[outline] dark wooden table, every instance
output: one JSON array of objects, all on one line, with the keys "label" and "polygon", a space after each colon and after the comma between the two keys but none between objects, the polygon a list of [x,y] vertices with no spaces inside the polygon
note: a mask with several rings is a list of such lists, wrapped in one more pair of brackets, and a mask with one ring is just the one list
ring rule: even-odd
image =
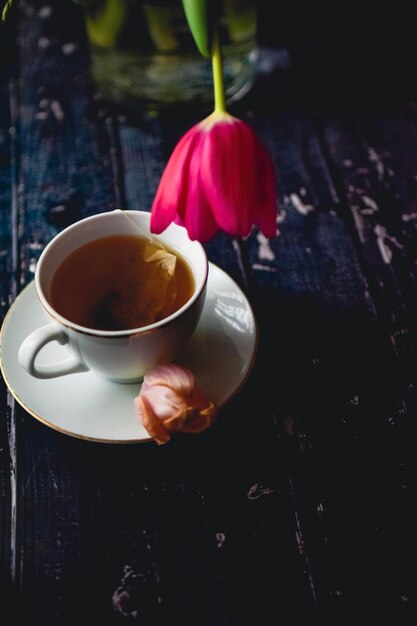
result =
[{"label": "dark wooden table", "polygon": [[[259,349],[254,369],[242,390],[221,412],[215,426],[198,436],[176,435],[169,444],[109,445],[69,438],[37,421],[16,402],[2,380],[0,387],[0,617],[2,624],[101,624],[224,626],[257,625],[338,626],[415,624],[415,491],[411,477],[415,454],[416,382],[417,147],[415,58],[407,15],[401,23],[390,15],[370,33],[371,20],[359,31],[328,29],[311,9],[303,21],[296,5],[284,20],[264,19],[261,30],[264,62],[253,90],[233,111],[250,122],[268,146],[277,168],[282,235],[266,244],[253,233],[244,243],[220,234],[205,245],[210,260],[228,273],[248,296],[259,324]],[[33,279],[36,261],[45,244],[62,228],[81,217],[119,207],[149,210],[162,170],[175,143],[194,119],[173,115],[138,121],[113,109],[97,92],[88,74],[88,53],[80,8],[65,0],[24,0],[0,38],[0,304],[3,318],[17,294]],[[397,28],[404,36],[393,52],[390,37]],[[272,3],[264,3],[265,18]]]}]

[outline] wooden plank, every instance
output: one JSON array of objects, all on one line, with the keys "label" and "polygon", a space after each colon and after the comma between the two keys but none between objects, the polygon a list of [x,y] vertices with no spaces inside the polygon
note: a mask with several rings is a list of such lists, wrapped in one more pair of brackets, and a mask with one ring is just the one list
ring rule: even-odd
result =
[{"label": "wooden plank", "polygon": [[[11,15],[7,27],[0,35],[0,277],[0,317],[1,323],[17,292],[18,260],[17,212],[18,192],[17,105],[16,93],[17,56],[15,16]],[[0,446],[2,453],[0,457],[0,546],[0,576],[4,584],[5,611],[9,602],[11,607],[15,598],[14,587],[19,574],[17,497],[18,499],[18,464],[16,403],[1,378],[0,385]]]},{"label": "wooden plank", "polygon": [[[16,292],[14,259],[15,239],[16,232],[13,228],[13,207],[16,201],[16,178],[12,189],[11,181],[15,170],[14,149],[13,145],[15,136],[14,129],[10,117],[10,99],[6,80],[9,76],[5,72],[1,72],[0,81],[0,277],[0,316],[2,321],[9,306]],[[3,380],[1,378],[0,391],[0,413],[3,417],[0,421],[0,444],[2,451],[0,458],[0,540],[2,548],[0,562],[1,577],[7,586],[5,593],[10,593],[16,572],[16,473],[17,467],[15,429],[15,407],[12,397],[8,392]]]},{"label": "wooden plank", "polygon": [[[288,468],[297,521],[297,537],[320,615],[332,623],[358,618],[360,609],[370,615],[375,609],[382,618],[385,611],[401,620],[407,616],[407,579],[411,571],[406,540],[399,542],[395,539],[404,522],[411,533],[410,521],[407,517],[410,501],[405,488],[406,467],[411,461],[405,441],[411,438],[415,388],[410,380],[410,364],[393,359],[390,335],[385,326],[384,309],[380,309],[383,322],[379,321],[369,285],[373,276],[373,268],[364,274],[361,256],[344,202],[327,160],[327,153],[321,151],[322,140],[301,117],[296,125],[291,123],[292,113],[278,113],[279,124],[268,126],[265,139],[269,138],[281,176],[283,206],[287,209],[280,238],[271,244],[260,238],[248,243],[252,269],[251,293],[265,338],[261,345],[260,362],[264,364],[259,374],[261,385],[256,392],[268,401],[276,417],[277,431]],[[329,180],[327,193],[320,192],[314,199],[314,188],[320,188],[319,163],[322,178]],[[403,572],[400,584],[395,573],[400,566]],[[398,554],[389,550],[394,542],[398,548]],[[384,481],[391,486],[382,496]],[[388,559],[383,564],[378,551]],[[389,434],[391,424],[396,435]],[[358,573],[357,562],[364,568]],[[310,159],[316,164],[307,168]]]},{"label": "wooden plank", "polygon": [[416,298],[416,274],[414,208],[413,188],[415,181],[412,152],[417,147],[417,138],[415,129],[400,112],[371,114],[356,118],[345,115],[336,121],[330,117],[323,121],[323,132],[329,147],[329,156],[333,163],[334,171],[351,210],[354,226],[358,239],[358,245],[366,273],[370,276],[372,295],[380,314],[389,327],[394,348],[398,351],[408,351],[415,343]]},{"label": "wooden plank", "polygon": [[[345,462],[355,457],[357,496],[361,510],[367,510],[368,525],[364,526],[359,540],[347,543],[344,554],[354,571],[354,561],[362,563],[360,575],[349,581],[352,610],[359,614],[360,599],[366,597],[367,612],[382,594],[384,601],[379,608],[379,619],[386,619],[383,609],[395,621],[405,624],[410,617],[409,582],[413,566],[409,556],[407,533],[412,531],[413,522],[411,496],[408,491],[410,481],[409,468],[412,463],[412,453],[408,443],[413,436],[416,408],[415,343],[415,231],[403,217],[412,214],[414,201],[410,189],[413,185],[412,150],[416,148],[415,131],[401,110],[374,114],[327,116],[321,120],[336,183],[352,214],[352,221],[357,234],[357,246],[368,281],[379,324],[371,326],[366,338],[372,340],[368,350],[368,371],[361,386],[352,398],[358,409],[355,429],[356,449]],[[364,520],[352,513],[360,508],[351,506],[349,511],[343,506],[343,513],[358,532]],[[371,447],[373,467],[367,470]],[[391,576],[394,571],[400,572],[398,576]]]},{"label": "wooden plank", "polygon": [[[22,3],[20,30],[22,46],[21,80],[19,94],[19,119],[16,123],[20,148],[19,192],[16,198],[16,248],[20,254],[14,273],[18,279],[17,291],[32,278],[38,257],[44,246],[57,232],[71,222],[84,216],[113,208],[115,203],[109,137],[89,79],[82,39],[77,43],[79,11],[73,7],[74,14],[54,12],[58,5],[39,6]],[[13,525],[4,532],[14,533],[14,568],[9,577],[16,585],[18,604],[15,613],[21,612],[26,617],[43,616],[47,622],[53,614],[62,618],[71,602],[69,597],[63,599],[60,589],[68,582],[71,590],[71,568],[85,556],[86,529],[79,521],[80,512],[79,495],[83,484],[75,480],[73,469],[60,466],[60,444],[65,445],[63,439],[39,424],[20,408],[8,418],[12,425],[8,432],[10,443],[6,457],[13,466],[18,458],[17,477],[12,472],[11,477],[15,482],[15,511],[6,517],[8,523]],[[60,39],[54,36],[63,29],[71,37]]]},{"label": "wooden plank", "polygon": [[23,232],[21,261],[22,265],[22,285],[32,279],[37,259],[45,244],[63,227],[85,216],[115,208],[109,140],[100,108],[101,102],[95,98],[95,91],[88,73],[85,45],[79,9],[70,5],[60,12],[58,5],[51,3],[48,7],[24,5],[20,25],[22,48],[20,103],[20,125],[22,158],[20,180],[22,198],[21,227]]}]

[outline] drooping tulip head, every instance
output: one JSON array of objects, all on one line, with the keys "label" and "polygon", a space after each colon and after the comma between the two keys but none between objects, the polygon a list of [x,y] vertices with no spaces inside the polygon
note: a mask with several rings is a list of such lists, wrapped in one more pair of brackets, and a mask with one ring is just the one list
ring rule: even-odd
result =
[{"label": "drooping tulip head", "polygon": [[184,226],[191,238],[204,242],[211,238],[220,230],[237,237],[247,236],[254,225],[258,226],[266,237],[272,238],[277,235],[276,218],[277,214],[276,183],[274,166],[268,151],[248,124],[226,112],[215,111],[201,122],[193,126],[181,139],[175,148],[162,175],[153,204],[151,214],[151,232],[159,234],[172,222]]}]

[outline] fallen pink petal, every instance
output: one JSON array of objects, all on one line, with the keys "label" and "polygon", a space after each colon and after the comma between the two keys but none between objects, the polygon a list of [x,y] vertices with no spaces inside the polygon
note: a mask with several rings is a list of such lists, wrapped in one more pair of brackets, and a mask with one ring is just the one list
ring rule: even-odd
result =
[{"label": "fallen pink petal", "polygon": [[216,404],[198,388],[193,374],[188,368],[175,364],[168,364],[158,366],[145,375],[139,395],[134,399],[134,406],[137,417],[152,438],[160,445],[170,440],[172,434],[181,431],[187,433],[198,433],[210,427],[216,419],[217,411]]},{"label": "fallen pink petal", "polygon": [[185,227],[190,238],[202,242],[209,240],[220,230],[236,237],[246,237],[254,226],[258,226],[266,238],[272,238],[278,234],[276,225],[277,209],[276,179],[274,166],[268,151],[248,124],[226,112],[216,111],[190,129],[177,144],[163,172],[151,210],[151,231],[158,235],[173,222]]}]

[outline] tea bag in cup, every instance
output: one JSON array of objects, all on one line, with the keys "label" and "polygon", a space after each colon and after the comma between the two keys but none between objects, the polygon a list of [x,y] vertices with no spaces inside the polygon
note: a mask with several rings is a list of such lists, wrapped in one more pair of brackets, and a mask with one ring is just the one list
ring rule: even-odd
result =
[{"label": "tea bag in cup", "polygon": [[177,292],[176,269],[177,257],[154,240],[149,239],[143,242],[143,246],[138,247],[132,262],[135,266],[136,272],[120,273],[117,289],[112,289],[111,293],[105,293],[97,308],[98,313],[95,321],[98,326],[104,328],[118,329],[139,328],[151,324],[173,313]]},{"label": "tea bag in cup", "polygon": [[117,209],[131,223],[134,232],[143,237],[146,242],[141,252],[141,258],[138,258],[139,270],[137,276],[142,275],[144,280],[136,281],[130,285],[131,289],[130,293],[125,289],[123,293],[113,294],[108,303],[109,311],[113,324],[123,328],[128,328],[146,326],[173,313],[174,304],[177,295],[176,272],[176,265],[177,257],[166,249],[162,244],[151,238],[148,234],[143,232],[137,223],[133,221],[125,211]]}]

